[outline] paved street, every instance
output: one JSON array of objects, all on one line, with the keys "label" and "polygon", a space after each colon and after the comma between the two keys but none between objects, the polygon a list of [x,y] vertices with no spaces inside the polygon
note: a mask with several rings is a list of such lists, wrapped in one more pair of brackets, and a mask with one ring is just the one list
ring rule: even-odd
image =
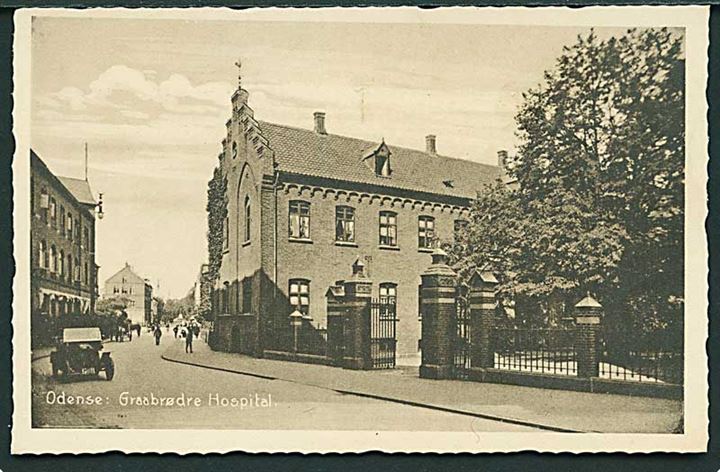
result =
[{"label": "paved street", "polygon": [[[108,383],[102,373],[100,378],[74,379],[64,383],[52,379],[49,357],[33,362],[33,422],[35,427],[87,428],[157,428],[276,429],[457,431],[537,431],[532,428],[395,403],[340,394],[327,389],[279,380],[270,380],[169,362],[162,359],[161,354],[173,344],[184,342],[173,338],[172,331],[163,335],[161,346],[157,348],[149,332],[126,343],[107,343],[104,347],[112,352],[117,371],[114,379]],[[64,392],[66,403],[70,396],[75,401],[81,396],[87,404],[87,397],[98,397],[102,405],[58,405]]]}]

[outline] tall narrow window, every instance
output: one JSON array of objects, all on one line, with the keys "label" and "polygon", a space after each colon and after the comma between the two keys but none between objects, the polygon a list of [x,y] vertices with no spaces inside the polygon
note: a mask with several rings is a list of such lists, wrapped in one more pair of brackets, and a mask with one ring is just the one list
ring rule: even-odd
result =
[{"label": "tall narrow window", "polygon": [[48,268],[48,257],[47,246],[45,240],[41,240],[39,244],[39,252],[38,263],[40,268]]},{"label": "tall narrow window", "polygon": [[309,280],[305,279],[291,279],[289,282],[289,302],[292,307],[297,309],[305,315],[309,315],[309,300],[310,296],[309,289]]},{"label": "tall narrow window", "polygon": [[50,259],[49,270],[51,273],[55,273],[57,269],[57,254],[56,247],[53,245],[50,250]]},{"label": "tall narrow window", "polygon": [[379,216],[379,244],[383,246],[397,246],[397,217],[394,212],[382,211]]},{"label": "tall narrow window", "polygon": [[51,225],[55,227],[57,223],[56,219],[57,217],[57,213],[56,202],[54,198],[50,196],[49,203],[49,209]]},{"label": "tall narrow window", "polygon": [[336,241],[347,242],[355,242],[355,225],[354,208],[346,206],[338,206],[336,209]]},{"label": "tall narrow window", "polygon": [[421,215],[418,219],[418,248],[432,248],[434,243],[434,229],[435,221],[433,217]]},{"label": "tall narrow window", "polygon": [[73,238],[73,217],[71,213],[68,213],[67,218],[67,235],[68,239],[72,240]]},{"label": "tall narrow window", "polygon": [[65,273],[64,267],[65,261],[65,255],[63,250],[60,250],[58,258],[58,273],[60,277],[64,277]]},{"label": "tall narrow window", "polygon": [[62,236],[65,236],[66,222],[65,208],[62,204],[60,207],[60,232]]},{"label": "tall narrow window", "polygon": [[379,287],[380,314],[380,318],[391,319],[396,316],[396,308],[397,284],[388,282],[384,283],[381,283]]},{"label": "tall narrow window", "polygon": [[232,143],[231,149],[232,147],[232,159],[234,159],[237,157],[238,149],[237,143],[238,142],[234,141]]},{"label": "tall narrow window", "polygon": [[87,261],[84,265],[84,283],[85,285],[89,285],[90,276],[89,271],[89,267]]},{"label": "tall narrow window", "polygon": [[78,257],[74,258],[74,262],[75,270],[73,276],[74,281],[79,282],[80,280],[80,265]]},{"label": "tall narrow window", "polygon": [[310,239],[310,235],[309,231],[310,225],[310,205],[308,202],[300,201],[291,201],[289,205],[289,235],[291,238],[306,239]]},{"label": "tall narrow window", "polygon": [[40,212],[43,223],[48,223],[49,194],[44,186],[41,190],[40,201]]},{"label": "tall narrow window", "polygon": [[251,210],[250,197],[246,195],[244,206],[245,223],[244,232],[244,241],[249,242],[251,238]]},{"label": "tall narrow window", "polygon": [[72,282],[74,274],[73,271],[73,263],[72,256],[69,254],[67,257],[67,275],[68,281]]}]

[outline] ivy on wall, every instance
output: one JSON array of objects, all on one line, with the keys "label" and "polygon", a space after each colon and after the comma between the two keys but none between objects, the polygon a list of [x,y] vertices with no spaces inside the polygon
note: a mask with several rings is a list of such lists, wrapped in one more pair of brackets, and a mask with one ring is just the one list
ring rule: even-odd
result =
[{"label": "ivy on wall", "polygon": [[208,183],[207,197],[208,230],[207,234],[208,246],[208,271],[207,276],[210,282],[214,282],[218,277],[222,259],[223,247],[223,227],[225,219],[227,215],[227,200],[226,195],[227,181],[220,167],[215,167],[212,178]]}]

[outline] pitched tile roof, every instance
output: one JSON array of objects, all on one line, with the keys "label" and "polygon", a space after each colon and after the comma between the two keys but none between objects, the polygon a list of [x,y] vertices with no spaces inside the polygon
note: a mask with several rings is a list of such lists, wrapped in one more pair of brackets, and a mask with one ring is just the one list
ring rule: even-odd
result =
[{"label": "pitched tile roof", "polygon": [[371,147],[377,149],[381,143],[330,134],[322,135],[313,131],[260,121],[259,125],[263,134],[269,141],[269,147],[274,150],[279,170],[285,172],[379,186],[473,199],[484,184],[493,182],[499,175],[499,168],[494,166],[390,145],[392,173],[390,177],[377,176],[372,168],[363,161],[363,157]]},{"label": "pitched tile roof", "polygon": [[58,178],[61,182],[72,194],[79,203],[95,205],[96,203],[89,184],[86,180],[68,177],[58,176]]}]

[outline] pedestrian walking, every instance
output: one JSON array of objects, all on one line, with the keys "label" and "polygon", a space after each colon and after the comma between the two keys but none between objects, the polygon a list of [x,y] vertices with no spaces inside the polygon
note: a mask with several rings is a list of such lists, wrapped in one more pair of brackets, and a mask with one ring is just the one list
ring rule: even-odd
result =
[{"label": "pedestrian walking", "polygon": [[160,345],[160,339],[162,335],[162,331],[159,325],[156,325],[155,327],[154,334],[156,346]]},{"label": "pedestrian walking", "polygon": [[179,327],[177,326],[179,325],[175,325],[173,329],[175,339],[176,337],[177,339]]},{"label": "pedestrian walking", "polygon": [[193,337],[193,331],[189,329],[188,328],[185,340],[185,352],[188,353],[193,353],[192,345]]}]

